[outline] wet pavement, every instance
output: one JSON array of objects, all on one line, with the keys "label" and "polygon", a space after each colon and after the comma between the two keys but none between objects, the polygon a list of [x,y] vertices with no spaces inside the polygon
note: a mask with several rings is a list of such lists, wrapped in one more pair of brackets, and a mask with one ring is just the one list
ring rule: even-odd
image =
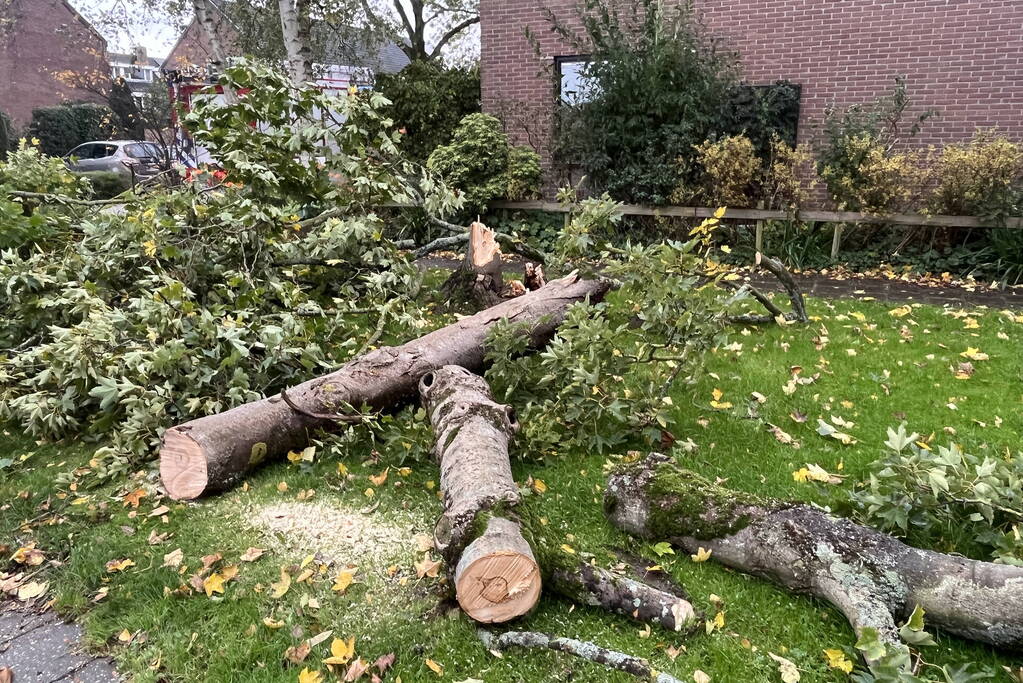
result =
[{"label": "wet pavement", "polygon": [[13,683],[111,683],[120,681],[109,659],[83,655],[82,630],[77,624],[66,623],[51,610],[40,613],[23,609],[11,602],[0,602],[0,670],[7,668],[13,672]]}]

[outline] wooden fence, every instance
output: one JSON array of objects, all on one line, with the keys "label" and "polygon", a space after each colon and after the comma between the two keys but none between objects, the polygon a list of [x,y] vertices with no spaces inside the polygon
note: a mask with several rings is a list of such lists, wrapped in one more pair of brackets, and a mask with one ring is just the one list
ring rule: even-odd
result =
[{"label": "wooden fence", "polygon": [[[855,212],[808,210],[791,213],[779,210],[749,209],[734,209],[728,208],[725,218],[756,222],[756,247],[758,251],[762,249],[764,222],[769,220],[786,221],[819,222],[835,224],[831,256],[835,259],[839,250],[843,225],[851,224],[880,224],[904,226],[982,228],[1023,229],[1023,217],[1007,218],[1004,222],[994,223],[977,217],[913,214],[894,214],[882,216]],[[704,207],[622,205],[620,213],[624,215],[693,218],[712,217],[717,209]],[[575,208],[555,202],[539,201],[506,202],[492,202],[491,209],[534,210],[559,213],[567,213]]]}]

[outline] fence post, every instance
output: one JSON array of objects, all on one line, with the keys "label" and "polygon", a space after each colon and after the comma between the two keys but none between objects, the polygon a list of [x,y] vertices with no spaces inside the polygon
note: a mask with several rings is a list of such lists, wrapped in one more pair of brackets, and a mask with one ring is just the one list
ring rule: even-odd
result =
[{"label": "fence post", "polygon": [[[758,255],[763,252],[763,239],[764,223],[763,219],[759,219],[756,221],[755,234],[755,248]],[[764,201],[760,200],[757,205],[757,208],[762,210],[764,207]]]},{"label": "fence post", "polygon": [[836,223],[834,228],[832,245],[831,250],[831,258],[836,259],[838,255],[843,227],[843,223]]}]

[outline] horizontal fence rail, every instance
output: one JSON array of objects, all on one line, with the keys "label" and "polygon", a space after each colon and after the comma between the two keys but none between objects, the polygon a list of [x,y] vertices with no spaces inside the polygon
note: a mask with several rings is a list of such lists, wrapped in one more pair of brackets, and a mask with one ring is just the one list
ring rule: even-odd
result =
[{"label": "horizontal fence rail", "polygon": [[[838,223],[879,224],[914,226],[981,228],[1023,228],[1023,218],[1007,218],[1004,223],[993,223],[977,217],[913,214],[874,215],[855,212],[808,210],[792,213],[779,210],[749,209],[736,209],[728,208],[725,218],[757,221],[770,220]],[[654,216],[694,218],[712,217],[717,209],[704,207],[623,205],[619,213],[625,215]],[[490,204],[493,209],[530,210],[565,213],[575,209],[572,205],[566,206],[556,202],[540,201],[523,201],[517,202],[499,201]]]}]

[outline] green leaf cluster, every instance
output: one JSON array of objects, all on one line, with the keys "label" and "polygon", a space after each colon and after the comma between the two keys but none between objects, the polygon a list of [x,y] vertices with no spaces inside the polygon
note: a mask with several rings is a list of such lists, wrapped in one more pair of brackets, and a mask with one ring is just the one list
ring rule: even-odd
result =
[{"label": "green leaf cluster", "polygon": [[[856,515],[863,521],[884,530],[907,536],[917,543],[954,545],[963,540],[989,552],[996,562],[1023,566],[1023,454],[987,455],[982,457],[965,452],[955,444],[932,447],[920,440],[920,435],[907,432],[904,424],[895,429],[889,428],[885,455],[873,464],[868,477],[861,487],[850,494]],[[956,530],[957,537],[946,537],[950,530]]]}]

